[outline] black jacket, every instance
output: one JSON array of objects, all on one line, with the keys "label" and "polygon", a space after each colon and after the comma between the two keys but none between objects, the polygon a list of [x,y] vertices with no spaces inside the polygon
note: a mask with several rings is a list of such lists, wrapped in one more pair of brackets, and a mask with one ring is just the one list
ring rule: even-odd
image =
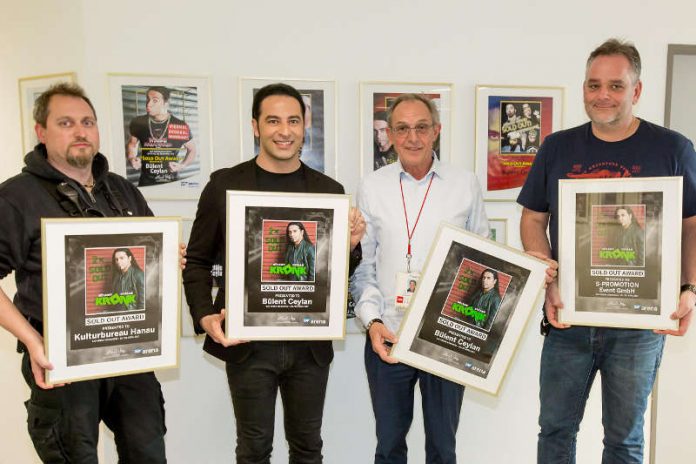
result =
[{"label": "black jacket", "polygon": [[[205,333],[199,323],[202,317],[220,312],[225,304],[225,290],[221,287],[213,303],[211,293],[211,269],[217,256],[225,257],[226,217],[226,190],[258,191],[256,177],[255,158],[232,167],[219,170],[213,173],[200,198],[187,250],[187,264],[183,274],[184,287],[194,326],[196,333]],[[214,341],[207,335],[203,349],[219,359],[229,362],[242,362],[253,350],[255,342],[247,343],[227,348]],[[329,177],[302,164],[307,186],[308,193],[328,193],[341,194],[345,191],[340,184]],[[309,342],[314,358],[321,365],[327,365],[333,358],[333,349],[330,341]],[[351,255],[351,269],[355,263],[356,256]]]},{"label": "black jacket", "polygon": [[95,202],[79,183],[67,177],[48,163],[45,146],[39,143],[34,150],[26,155],[23,172],[0,184],[0,270],[0,279],[14,271],[17,288],[14,303],[39,331],[42,318],[42,287],[41,218],[70,217],[69,213],[48,190],[65,181],[78,191],[81,207],[97,209],[105,216],[117,216],[123,214],[115,205],[114,199],[135,216],[153,216],[145,200],[139,191],[125,179],[108,171],[108,160],[100,153],[95,155],[92,168],[95,184],[92,192]]}]

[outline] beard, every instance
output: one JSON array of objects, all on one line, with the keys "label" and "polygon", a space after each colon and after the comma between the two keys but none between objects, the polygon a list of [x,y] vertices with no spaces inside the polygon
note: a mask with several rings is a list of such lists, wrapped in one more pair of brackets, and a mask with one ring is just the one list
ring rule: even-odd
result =
[{"label": "beard", "polygon": [[69,165],[76,168],[84,168],[90,166],[95,155],[96,151],[91,143],[89,148],[81,148],[76,152],[72,152],[70,147],[66,154],[66,160]]},{"label": "beard", "polygon": [[75,156],[68,154],[67,159],[68,164],[73,167],[82,169],[91,165],[94,155],[88,156]]}]

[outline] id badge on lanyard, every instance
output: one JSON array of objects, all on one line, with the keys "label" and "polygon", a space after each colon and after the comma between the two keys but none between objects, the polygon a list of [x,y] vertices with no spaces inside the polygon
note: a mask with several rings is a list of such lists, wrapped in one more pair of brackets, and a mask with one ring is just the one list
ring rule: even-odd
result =
[{"label": "id badge on lanyard", "polygon": [[411,264],[412,252],[411,241],[419,220],[434,178],[434,172],[431,177],[414,225],[412,229],[410,228],[403,190],[403,185],[400,178],[401,194],[406,226],[408,241],[406,259],[406,272],[397,272],[395,284],[395,301],[394,299],[395,308],[402,310],[407,309],[418,284],[420,277],[420,273],[416,272],[411,272]]},{"label": "id badge on lanyard", "polygon": [[396,291],[395,298],[395,308],[402,310],[407,309],[410,303],[411,298],[416,290],[420,277],[420,273],[402,272],[397,272],[395,286]]}]

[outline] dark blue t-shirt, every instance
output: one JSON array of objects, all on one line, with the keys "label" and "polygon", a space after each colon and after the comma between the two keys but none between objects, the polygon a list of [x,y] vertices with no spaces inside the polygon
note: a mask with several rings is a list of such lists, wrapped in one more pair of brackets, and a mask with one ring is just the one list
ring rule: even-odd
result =
[{"label": "dark blue t-shirt", "polygon": [[555,133],[546,138],[538,153],[517,201],[524,207],[537,212],[548,212],[550,216],[550,237],[553,257],[557,260],[558,218],[558,179],[683,176],[683,217],[696,216],[696,153],[690,140],[678,133],[642,120],[636,133],[624,140],[616,142],[604,142],[593,135],[590,123]]}]

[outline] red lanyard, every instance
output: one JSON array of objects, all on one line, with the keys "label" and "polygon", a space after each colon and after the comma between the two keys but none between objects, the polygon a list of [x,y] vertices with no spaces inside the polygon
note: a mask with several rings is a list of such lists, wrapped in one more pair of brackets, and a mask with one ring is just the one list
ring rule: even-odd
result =
[{"label": "red lanyard", "polygon": [[418,223],[425,203],[434,178],[434,172],[433,172],[419,210],[416,220],[412,229],[410,229],[408,217],[403,190],[402,180],[400,176],[400,185],[402,200],[403,209],[406,223],[406,228],[408,240],[407,255],[406,254],[407,262],[407,272],[410,272],[410,263],[412,255],[411,240],[412,238]]}]

